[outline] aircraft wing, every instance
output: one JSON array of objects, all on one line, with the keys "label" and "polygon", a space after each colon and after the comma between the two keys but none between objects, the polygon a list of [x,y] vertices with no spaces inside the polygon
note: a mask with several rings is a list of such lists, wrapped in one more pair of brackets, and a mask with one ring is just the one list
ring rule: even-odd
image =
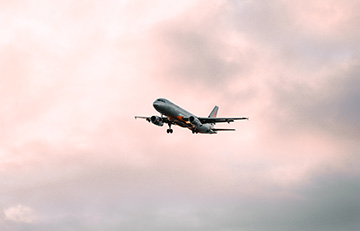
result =
[{"label": "aircraft wing", "polygon": [[246,120],[250,119],[248,117],[232,118],[226,118],[210,117],[198,117],[198,119],[199,119],[201,123],[205,124],[207,123],[211,123],[216,124],[214,123],[219,123],[228,122],[226,123],[234,122],[236,120]]},{"label": "aircraft wing", "polygon": [[144,119],[150,119],[152,117],[140,116],[135,116],[135,119],[139,119],[137,118]]},{"label": "aircraft wing", "polygon": [[146,119],[149,123],[151,119],[151,117],[141,116],[135,116],[135,119]]}]

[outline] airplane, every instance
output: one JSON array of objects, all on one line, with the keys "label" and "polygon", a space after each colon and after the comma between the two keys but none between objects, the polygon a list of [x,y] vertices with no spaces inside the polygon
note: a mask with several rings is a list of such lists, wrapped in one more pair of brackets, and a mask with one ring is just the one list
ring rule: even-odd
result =
[{"label": "airplane", "polygon": [[135,116],[135,119],[144,119],[158,126],[162,126],[167,123],[169,127],[166,132],[169,134],[173,133],[173,128],[172,130],[171,125],[177,125],[181,127],[190,129],[194,135],[196,133],[215,134],[219,131],[235,131],[235,129],[231,129],[213,128],[216,123],[228,122],[227,123],[233,122],[236,120],[248,120],[248,117],[232,118],[218,118],[217,115],[219,107],[215,106],[211,112],[208,117],[199,117],[187,111],[168,100],[164,98],[158,98],[153,102],[153,106],[162,116],[158,116],[154,115],[150,117],[142,116]]}]

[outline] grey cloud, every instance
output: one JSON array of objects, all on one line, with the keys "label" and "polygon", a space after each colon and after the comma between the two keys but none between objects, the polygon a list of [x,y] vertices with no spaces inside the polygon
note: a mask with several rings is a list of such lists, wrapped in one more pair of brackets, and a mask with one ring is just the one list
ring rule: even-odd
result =
[{"label": "grey cloud", "polygon": [[[358,27],[358,21],[352,16],[347,26],[350,27],[345,34],[336,34],[332,36],[313,35],[306,31],[300,29],[294,20],[291,10],[295,10],[289,5],[278,1],[259,2],[255,1],[228,1],[218,5],[216,9],[207,14],[198,16],[198,11],[196,7],[180,17],[159,24],[156,28],[157,37],[164,47],[154,58],[164,58],[163,73],[166,79],[180,83],[184,82],[194,84],[201,84],[211,89],[220,86],[231,85],[233,81],[242,78],[248,80],[253,77],[250,73],[255,70],[265,68],[263,63],[257,63],[257,57],[265,57],[265,65],[275,65],[280,64],[291,67],[292,71],[304,73],[304,81],[308,79],[313,80],[313,73],[317,71],[346,60],[358,52],[358,38],[360,33],[353,33]],[[230,35],[249,41],[250,47],[238,47],[227,42]],[[272,84],[279,79],[267,80]],[[281,75],[281,73],[271,73],[275,75]],[[252,91],[256,91],[256,87],[252,87]],[[260,50],[261,46],[267,50]]]},{"label": "grey cloud", "polygon": [[[281,1],[269,1],[265,2],[253,1],[229,1],[228,11],[232,29],[240,32],[242,36],[266,48],[270,54],[256,54],[266,58],[267,66],[276,65],[282,67],[281,71],[275,70],[263,79],[259,79],[252,91],[269,91],[273,98],[270,106],[264,109],[271,119],[283,119],[282,123],[278,123],[278,129],[310,129],[315,128],[340,137],[358,139],[360,132],[358,120],[360,113],[358,105],[360,97],[357,87],[359,83],[359,40],[360,36],[358,16],[355,11],[346,12],[350,14],[346,25],[341,26],[341,32],[335,31],[327,35],[318,34],[303,30],[297,25],[291,12],[296,11],[295,7]],[[356,1],[346,3],[355,8],[360,5]],[[255,64],[252,69],[268,68],[261,65]],[[261,83],[266,83],[266,89],[261,89]],[[322,71],[328,74],[320,76]],[[318,83],[319,86],[314,87],[314,83]]]},{"label": "grey cloud", "polygon": [[[76,182],[65,182],[61,185],[55,184],[49,187],[39,188],[32,192],[27,190],[28,200],[36,204],[35,209],[39,217],[36,222],[29,224],[4,223],[0,226],[16,230],[35,230],[39,231],[51,229],[56,230],[97,230],[101,228],[108,230],[124,229],[139,230],[185,230],[254,230],[258,231],[267,230],[327,230],[332,231],[343,230],[356,231],[360,224],[358,218],[360,214],[360,180],[357,172],[340,173],[330,170],[314,174],[307,182],[297,186],[282,187],[274,185],[268,190],[273,192],[271,197],[263,197],[259,195],[237,195],[232,193],[206,196],[189,194],[183,194],[179,191],[168,192],[168,184],[155,184],[156,193],[150,188],[140,186],[148,184],[145,175],[139,178],[135,177],[140,170],[124,170],[123,174],[127,173],[127,183],[119,178],[113,176],[112,170],[108,169],[106,174],[101,176],[95,174],[86,180],[82,179]],[[296,195],[294,198],[285,195]],[[149,182],[154,183],[154,179]]]},{"label": "grey cloud", "polygon": [[[299,73],[303,73],[303,81],[310,81],[314,80],[314,73],[346,61],[354,57],[359,55],[360,24],[359,17],[355,10],[360,6],[357,1],[349,1],[344,4],[353,7],[349,12],[341,12],[348,16],[348,20],[340,25],[336,25],[337,31],[333,26],[331,32],[324,34],[305,29],[298,25],[299,18],[294,13],[304,10],[296,8],[310,4],[299,4],[301,1],[293,3],[273,0],[275,1],[228,1],[228,17],[231,24],[231,29],[237,31],[245,38],[266,49],[264,53],[258,52],[255,56],[265,57],[268,65],[277,65],[281,64],[289,67],[288,71],[293,71]],[[324,10],[331,8],[336,8],[336,1],[329,2],[329,6],[324,6]],[[251,68],[259,69],[264,67],[257,65]],[[276,77],[268,82],[273,83],[277,81]],[[292,79],[291,73],[284,78]],[[313,10],[321,10],[315,5]],[[266,52],[271,54],[266,58]],[[273,73],[279,75],[283,75],[283,73]]]},{"label": "grey cloud", "polygon": [[248,68],[245,63],[249,63],[249,50],[243,50],[233,45],[228,43],[228,33],[231,25],[228,21],[227,11],[228,13],[227,5],[223,4],[219,4],[216,8],[211,11],[209,6],[201,6],[206,8],[205,13],[198,15],[199,11],[196,7],[180,17],[162,23],[157,29],[157,35],[159,39],[164,47],[164,52],[169,53],[165,61],[164,73],[169,79],[189,82],[195,84],[203,84],[210,87],[223,86],[227,84],[229,80],[246,72]]},{"label": "grey cloud", "polygon": [[[310,184],[297,190],[297,192],[301,198],[300,200],[289,202],[284,204],[280,203],[277,211],[284,216],[278,220],[279,225],[281,223],[287,226],[293,230],[337,230],[341,229],[348,230],[355,230],[360,225],[357,218],[360,214],[360,199],[359,195],[360,190],[359,177],[355,175],[355,176],[338,173],[326,173],[315,176],[311,179]],[[274,214],[269,216],[274,218]]]},{"label": "grey cloud", "polygon": [[348,133],[348,135],[355,135],[356,137],[360,137],[360,126],[359,122],[360,112],[360,107],[358,107],[360,99],[360,93],[357,86],[359,86],[360,82],[359,76],[360,74],[360,60],[357,60],[355,64],[351,65],[348,69],[344,69],[342,73],[338,73],[335,80],[330,82],[329,92],[333,92],[333,97],[329,97],[329,100],[324,102],[320,105],[318,105],[317,109],[322,117],[329,119],[325,125],[329,125],[338,129],[343,132]]},{"label": "grey cloud", "polygon": [[[306,11],[307,7],[319,12],[328,10],[330,8],[336,8],[338,2],[334,1],[330,2],[328,6],[324,6],[321,10],[316,3],[311,7],[312,3],[306,4],[298,4],[303,2],[301,1],[290,2],[274,0],[265,2],[255,1],[228,1],[228,13],[234,26],[245,35],[259,42],[265,43],[277,48],[289,45],[298,45],[305,44],[310,47],[308,51],[304,46],[306,52],[320,47],[325,53],[330,48],[346,47],[347,48],[356,48],[360,35],[360,31],[355,28],[359,27],[359,17],[356,10],[360,5],[357,1],[349,1],[344,4],[351,7],[349,12],[341,12],[348,15],[347,21],[340,24],[336,24],[334,29],[338,29],[329,34],[323,34],[305,30],[297,23],[299,19],[295,13]],[[335,14],[333,18],[329,18],[328,20],[336,19]],[[298,8],[303,6],[303,9]]]},{"label": "grey cloud", "polygon": [[[360,127],[358,121],[360,114],[360,110],[357,105],[360,100],[360,94],[357,87],[360,83],[358,77],[360,73],[360,65],[357,59],[353,64],[346,68],[342,67],[333,71],[323,82],[319,87],[313,88],[305,81],[301,83],[284,83],[285,87],[279,87],[273,86],[274,101],[277,106],[277,111],[273,111],[275,117],[278,111],[285,112],[288,115],[289,123],[296,124],[300,124],[304,128],[316,128],[338,137],[357,139],[360,135]],[[284,125],[288,124],[284,120]]]},{"label": "grey cloud", "polygon": [[195,82],[200,81],[203,83],[211,85],[220,83],[235,73],[239,67],[239,63],[232,61],[227,61],[219,54],[218,50],[222,49],[220,45],[221,41],[214,38],[212,34],[206,35],[196,31],[186,29],[183,30],[167,32],[166,40],[168,40],[168,45],[174,48],[172,51],[175,58],[174,63],[170,63],[169,75],[174,75],[177,77],[182,77],[182,80],[186,79]]}]

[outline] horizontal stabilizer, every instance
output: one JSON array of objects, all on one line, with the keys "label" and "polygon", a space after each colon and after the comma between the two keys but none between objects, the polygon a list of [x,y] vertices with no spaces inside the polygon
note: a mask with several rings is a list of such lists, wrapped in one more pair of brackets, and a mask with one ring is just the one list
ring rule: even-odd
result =
[{"label": "horizontal stabilizer", "polygon": [[234,118],[230,117],[226,118],[213,117],[199,117],[197,118],[201,121],[200,122],[204,124],[209,123],[214,123],[212,124],[226,122],[228,123],[233,122],[236,120],[246,120],[250,119],[248,117]]},{"label": "horizontal stabilizer", "polygon": [[216,132],[217,131],[235,131],[235,129],[226,129],[216,128],[218,129],[214,128],[212,130]]}]

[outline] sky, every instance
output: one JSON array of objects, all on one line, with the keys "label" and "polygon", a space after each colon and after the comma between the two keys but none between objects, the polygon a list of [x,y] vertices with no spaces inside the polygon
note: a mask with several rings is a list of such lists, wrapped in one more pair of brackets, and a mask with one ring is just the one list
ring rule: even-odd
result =
[{"label": "sky", "polygon": [[[360,106],[360,20],[358,0],[282,0],[185,1],[146,0],[64,1],[26,0],[2,1],[0,7],[0,228],[7,231],[84,230],[197,230],[247,231],[280,230],[354,231],[360,228]],[[218,128],[236,128],[237,132],[225,132],[214,135],[193,135],[189,130],[175,127],[172,135],[166,133],[166,126],[161,128],[133,117],[159,115],[152,106],[153,100],[162,96],[199,116],[207,116],[215,105],[219,106],[219,117],[250,116],[250,121],[240,121],[230,124],[217,124]]]}]

